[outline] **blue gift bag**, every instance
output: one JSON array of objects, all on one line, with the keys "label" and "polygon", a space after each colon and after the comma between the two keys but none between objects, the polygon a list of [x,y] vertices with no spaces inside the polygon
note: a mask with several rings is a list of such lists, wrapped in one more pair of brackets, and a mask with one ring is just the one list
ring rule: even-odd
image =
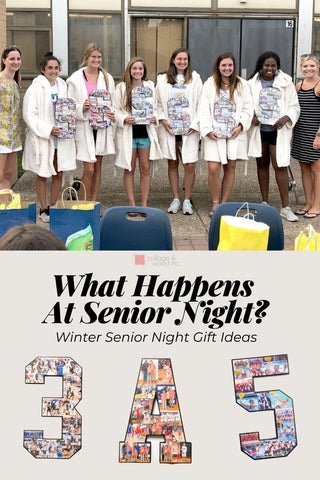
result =
[{"label": "blue gift bag", "polygon": [[[87,228],[90,226],[93,233],[93,250],[100,250],[100,202],[82,201],[58,201],[56,205],[50,208],[50,230],[55,234],[66,244],[67,238],[76,233]],[[87,210],[85,209],[71,208],[75,206],[77,207],[81,205],[89,205],[93,204],[93,208]]]},{"label": "blue gift bag", "polygon": [[21,201],[21,208],[17,209],[0,209],[0,236],[4,235],[9,229],[13,227],[22,225],[26,223],[36,223],[36,203]]}]

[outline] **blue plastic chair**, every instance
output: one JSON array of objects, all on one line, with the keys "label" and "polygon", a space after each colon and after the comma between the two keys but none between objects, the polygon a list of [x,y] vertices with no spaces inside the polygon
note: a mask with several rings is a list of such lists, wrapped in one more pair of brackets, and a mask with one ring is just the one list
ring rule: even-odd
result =
[{"label": "blue plastic chair", "polygon": [[[282,221],[279,213],[277,209],[268,205],[256,203],[248,203],[249,205],[250,212],[254,214],[254,220],[266,223],[270,228],[267,250],[283,250],[284,246],[284,234]],[[214,212],[213,216],[210,223],[208,242],[209,250],[217,250],[220,234],[220,220],[222,215],[228,215],[235,216],[237,211],[243,204],[243,202],[228,202],[218,205]]]},{"label": "blue plastic chair", "polygon": [[172,250],[172,236],[170,224],[167,213],[160,209],[147,207],[116,206],[118,207],[112,207],[106,210],[101,220],[100,247],[101,250]]}]

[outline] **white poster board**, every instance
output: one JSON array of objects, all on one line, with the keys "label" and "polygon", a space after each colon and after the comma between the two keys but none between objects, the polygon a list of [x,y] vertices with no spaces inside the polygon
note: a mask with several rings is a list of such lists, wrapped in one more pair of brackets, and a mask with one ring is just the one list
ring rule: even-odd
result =
[{"label": "white poster board", "polygon": [[[298,272],[312,272],[319,258],[317,253],[298,254],[291,252],[109,252],[0,252],[1,265],[23,265],[23,268],[7,268],[1,280],[2,306],[1,352],[3,369],[1,402],[2,424],[1,446],[3,471],[10,479],[31,478],[35,480],[65,478],[111,477],[136,480],[148,477],[155,479],[236,478],[267,480],[274,478],[300,479],[302,473],[316,479],[318,418],[313,398],[317,398],[318,385],[317,378],[319,323],[318,318],[318,285],[309,280],[307,297],[300,294],[304,291]],[[132,454],[121,449],[121,442],[132,439],[132,412],[146,423],[151,421],[145,406],[140,406],[139,415],[134,405],[136,390],[143,379],[142,363],[144,359],[157,363],[155,373],[147,372],[143,396],[152,407],[151,414],[159,421],[164,409],[168,412],[165,422],[170,424],[173,412],[180,413],[183,432],[174,429],[171,452],[159,453],[164,436],[153,436],[145,439],[152,447]],[[44,442],[31,454],[24,446],[33,431],[43,431]],[[175,393],[163,409],[161,397],[162,383]],[[236,396],[235,387],[251,381],[255,391]],[[284,436],[283,445],[268,449],[278,436]],[[60,441],[63,429],[66,441],[54,449],[54,442]],[[179,456],[176,448],[179,434],[181,442]],[[66,420],[57,417],[60,408]],[[259,442],[252,438],[252,434],[259,435]],[[240,435],[245,435],[242,447]]]}]

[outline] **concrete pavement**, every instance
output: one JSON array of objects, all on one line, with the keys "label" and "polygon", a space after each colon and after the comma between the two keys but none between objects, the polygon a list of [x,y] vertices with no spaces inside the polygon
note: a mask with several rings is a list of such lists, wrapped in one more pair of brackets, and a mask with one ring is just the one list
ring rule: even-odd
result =
[{"label": "concrete pavement", "polygon": [[[174,250],[208,250],[208,233],[210,221],[208,215],[211,205],[207,184],[207,166],[204,160],[197,167],[196,178],[193,195],[194,212],[193,216],[183,215],[181,211],[174,215],[169,215],[172,230]],[[102,180],[99,197],[102,213],[111,206],[122,205],[127,205],[127,199],[124,191],[121,171],[115,177],[113,162],[105,159],[103,165]],[[234,187],[230,196],[230,201],[262,202],[257,179],[255,161],[248,161],[247,176],[244,175],[244,162],[238,162]],[[167,174],[167,162],[162,160],[159,164],[159,169],[152,182],[148,206],[160,208],[166,211],[172,199]],[[295,238],[304,227],[311,223],[316,230],[320,232],[320,216],[311,221],[299,216],[299,222],[289,222],[283,219],[285,238],[285,250],[293,247]],[[13,189],[21,194],[23,201],[37,201],[35,190],[35,175],[27,171],[18,180]],[[293,210],[304,204],[304,200],[299,163],[293,160],[291,166],[297,185],[296,190],[289,193],[290,205]],[[269,203],[279,209],[281,205],[277,187],[275,183],[273,170],[270,166],[270,190]],[[80,178],[82,170],[81,162],[74,175]],[[136,191],[139,192],[139,172],[136,171]],[[139,206],[140,195],[137,193],[136,199]],[[181,201],[183,198],[181,177]]]}]

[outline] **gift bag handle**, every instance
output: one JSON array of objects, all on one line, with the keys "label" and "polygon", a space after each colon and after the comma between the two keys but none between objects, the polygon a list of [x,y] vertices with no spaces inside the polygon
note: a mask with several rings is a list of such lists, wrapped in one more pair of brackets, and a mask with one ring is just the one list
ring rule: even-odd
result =
[{"label": "gift bag handle", "polygon": [[[71,185],[70,185],[64,189],[61,194],[61,202],[63,206],[63,208],[65,208],[64,197],[66,191],[70,192],[69,193],[70,198],[72,198],[71,192],[73,191],[75,195],[76,199],[75,202],[79,202],[79,199],[77,190]],[[86,188],[83,182],[79,180],[77,180],[78,183],[82,185],[84,193],[84,202],[88,201],[87,200],[87,195]]]},{"label": "gift bag handle", "polygon": [[250,212],[249,208],[249,204],[248,202],[244,202],[236,212],[236,213],[235,217],[240,216],[240,212],[242,209],[246,209],[247,210],[246,214],[241,217],[249,219],[253,220],[256,218],[254,218],[254,214]]},{"label": "gift bag handle", "polygon": [[304,246],[304,250],[309,250],[309,245],[312,237],[314,237],[315,249],[316,251],[317,249],[317,236],[315,231],[312,225],[310,224],[308,224],[303,231],[301,231],[298,237],[297,246],[297,250],[299,250],[299,247],[303,233],[306,237],[307,235],[307,241],[305,245]]},{"label": "gift bag handle", "polygon": [[11,189],[3,189],[1,190],[0,191],[0,195],[11,195],[11,200],[9,201],[12,201],[14,197],[15,194],[14,193]]}]

